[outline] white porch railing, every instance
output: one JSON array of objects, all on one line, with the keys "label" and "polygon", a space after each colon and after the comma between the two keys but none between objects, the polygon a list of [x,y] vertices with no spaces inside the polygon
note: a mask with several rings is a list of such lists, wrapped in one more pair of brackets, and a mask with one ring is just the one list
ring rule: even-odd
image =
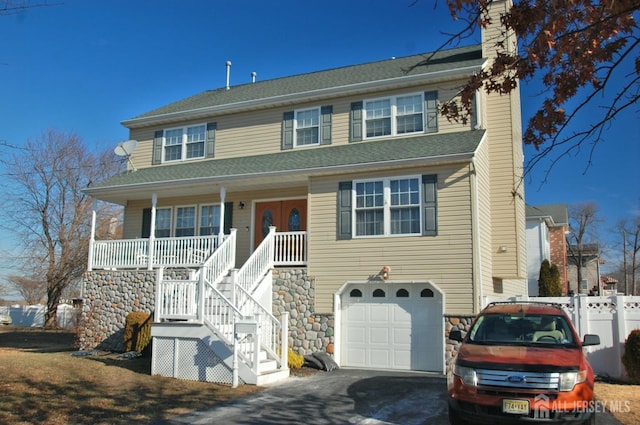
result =
[{"label": "white porch railing", "polygon": [[[151,269],[159,267],[201,267],[204,262],[221,244],[218,235],[201,236],[149,239],[145,238],[97,241],[90,240],[90,252],[88,262],[88,270],[101,269]],[[271,251],[257,254],[264,258],[271,258],[270,266],[274,265],[283,266],[307,266],[307,234],[304,230],[299,232],[276,232],[272,235],[273,243],[267,248]],[[263,263],[261,259],[255,266],[262,270]],[[231,235],[224,235],[223,240],[227,239]],[[229,251],[226,255],[236,255]],[[154,253],[150,259],[149,252]],[[246,273],[253,274],[249,269]],[[214,266],[209,270],[215,270]]]},{"label": "white porch railing", "polygon": [[252,293],[255,285],[259,284],[266,273],[274,267],[274,260],[275,227],[271,226],[270,231],[245,263],[236,274],[235,280],[235,284],[241,287],[248,293]]},{"label": "white porch railing", "polygon": [[307,265],[307,231],[293,231],[291,232],[277,232],[274,236],[274,248],[273,255],[274,263],[278,265],[290,266],[291,265]]},{"label": "white porch railing", "polygon": [[[275,360],[279,367],[287,364],[287,344],[288,324],[285,317],[282,324],[265,308],[239,283],[238,274],[258,281],[251,284],[245,283],[249,289],[261,281],[273,266],[273,245],[275,230],[272,226],[269,234],[239,272],[231,274],[233,293],[230,299],[221,293],[218,286],[228,274],[235,264],[235,251],[236,229],[232,229],[231,233],[199,270],[185,280],[165,279],[163,275],[163,267],[158,270],[156,300],[155,321],[184,320],[203,323],[222,340],[229,345],[234,345],[239,357],[254,371],[258,372],[258,352],[263,349]],[[255,321],[257,332],[239,344],[234,335],[236,323],[242,320]]]},{"label": "white porch railing", "polygon": [[[95,241],[90,241],[90,250],[88,270],[99,269],[116,269],[170,267],[198,267],[218,248],[219,242],[218,234],[217,235],[201,236],[149,239],[130,239]],[[153,252],[153,256],[149,256],[148,252]]]}]

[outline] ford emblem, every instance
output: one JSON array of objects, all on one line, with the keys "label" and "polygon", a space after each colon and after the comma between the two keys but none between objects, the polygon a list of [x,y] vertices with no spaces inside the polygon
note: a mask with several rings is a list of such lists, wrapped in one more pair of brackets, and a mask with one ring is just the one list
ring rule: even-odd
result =
[{"label": "ford emblem", "polygon": [[507,378],[507,381],[511,383],[522,383],[526,380],[524,376],[516,375],[512,375]]}]

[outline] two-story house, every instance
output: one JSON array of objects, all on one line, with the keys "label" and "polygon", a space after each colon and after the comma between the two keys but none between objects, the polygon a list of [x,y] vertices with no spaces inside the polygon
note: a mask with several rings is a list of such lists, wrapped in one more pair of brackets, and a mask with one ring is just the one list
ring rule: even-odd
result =
[{"label": "two-story house", "polygon": [[[232,378],[251,383],[265,382],[272,371],[286,369],[286,348],[302,353],[327,351],[343,366],[444,372],[449,356],[445,342],[450,327],[462,323],[479,311],[484,296],[525,294],[527,282],[524,195],[520,179],[523,160],[519,93],[502,96],[478,92],[472,122],[462,125],[440,117],[437,104],[455,97],[466,78],[492,62],[500,29],[494,26],[483,30],[483,44],[437,52],[426,65],[415,67],[426,55],[397,58],[205,91],[122,122],[138,145],[130,156],[130,170],[86,189],[92,197],[124,206],[124,240],[92,242],[85,288],[83,347],[118,347],[124,316],[133,309],[154,312],[152,373],[189,379],[229,382]],[[511,2],[494,1],[493,12],[495,23]],[[515,39],[509,39],[504,48],[515,48]]]}]

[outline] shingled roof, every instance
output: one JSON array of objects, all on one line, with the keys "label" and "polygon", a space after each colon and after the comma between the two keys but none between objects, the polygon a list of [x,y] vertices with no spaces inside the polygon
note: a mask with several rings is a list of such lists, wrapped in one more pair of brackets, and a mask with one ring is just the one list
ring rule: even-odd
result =
[{"label": "shingled roof", "polygon": [[452,133],[434,134],[369,142],[353,143],[347,145],[319,147],[312,149],[291,150],[277,153],[201,161],[144,168],[136,171],[122,173],[92,186],[83,191],[98,198],[112,201],[117,191],[159,185],[170,187],[205,182],[214,183],[218,180],[242,180],[282,174],[286,179],[295,174],[308,175],[329,173],[333,170],[345,172],[345,167],[375,167],[401,165],[416,161],[445,163],[471,158],[484,136],[485,131],[478,130]]},{"label": "shingled roof", "polygon": [[[432,53],[428,53],[361,64],[245,84],[233,86],[229,89],[223,88],[209,90],[161,107],[122,122],[124,126],[133,127],[139,123],[171,115],[198,111],[209,108],[231,106],[248,102],[271,99],[275,102],[283,97],[334,89],[344,92],[341,88],[369,83],[449,72],[453,70],[465,70],[479,67],[484,63],[480,44]],[[416,65],[429,57],[428,64],[417,66]]]}]

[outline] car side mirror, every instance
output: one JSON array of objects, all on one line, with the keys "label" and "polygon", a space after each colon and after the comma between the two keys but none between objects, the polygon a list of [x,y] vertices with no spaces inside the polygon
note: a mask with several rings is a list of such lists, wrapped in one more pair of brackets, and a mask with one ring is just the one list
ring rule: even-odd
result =
[{"label": "car side mirror", "polygon": [[585,346],[589,346],[600,345],[600,339],[598,335],[590,334],[585,334],[583,338],[583,342],[582,345]]},{"label": "car side mirror", "polygon": [[456,329],[455,330],[451,330],[449,333],[449,339],[452,340],[459,342],[461,342],[463,338],[462,336],[462,332],[460,330]]}]

